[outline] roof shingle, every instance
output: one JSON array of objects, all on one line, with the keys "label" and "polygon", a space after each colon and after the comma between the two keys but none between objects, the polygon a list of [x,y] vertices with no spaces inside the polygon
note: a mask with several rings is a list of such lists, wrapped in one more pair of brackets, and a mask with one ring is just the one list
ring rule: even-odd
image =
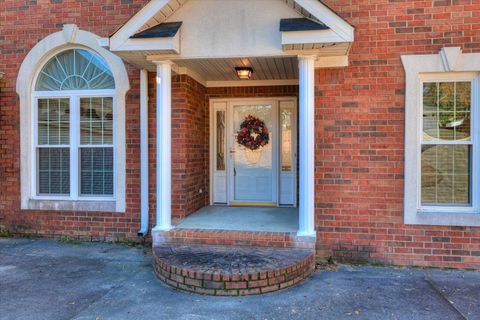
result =
[{"label": "roof shingle", "polygon": [[179,29],[182,24],[182,22],[170,22],[166,23],[161,23],[155,26],[145,30],[130,37],[131,38],[155,38],[172,37],[176,35]]},{"label": "roof shingle", "polygon": [[323,23],[314,21],[310,19],[304,18],[292,18],[288,19],[280,19],[280,31],[284,32],[285,31],[298,31],[319,30],[326,30],[330,28]]}]

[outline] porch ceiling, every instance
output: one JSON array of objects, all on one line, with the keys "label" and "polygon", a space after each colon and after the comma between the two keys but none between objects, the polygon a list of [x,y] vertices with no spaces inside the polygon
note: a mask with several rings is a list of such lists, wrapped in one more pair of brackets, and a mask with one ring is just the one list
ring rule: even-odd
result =
[{"label": "porch ceiling", "polygon": [[194,59],[176,60],[175,63],[178,67],[187,69],[197,74],[206,81],[230,81],[239,80],[235,72],[235,67],[251,67],[253,70],[253,75],[251,80],[287,80],[298,79],[298,63],[296,57],[252,57],[250,58],[235,58],[213,59]]}]

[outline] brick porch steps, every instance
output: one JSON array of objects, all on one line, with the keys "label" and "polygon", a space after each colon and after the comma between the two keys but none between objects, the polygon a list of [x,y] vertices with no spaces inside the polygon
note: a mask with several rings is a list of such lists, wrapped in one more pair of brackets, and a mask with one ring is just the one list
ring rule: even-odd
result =
[{"label": "brick porch steps", "polygon": [[181,290],[210,295],[227,295],[231,296],[260,294],[274,291],[289,287],[301,281],[307,277],[314,271],[315,263],[313,251],[299,248],[276,248],[258,247],[203,245],[187,245],[171,243],[165,243],[153,248],[153,261],[155,272],[159,279],[171,286]]},{"label": "brick porch steps", "polygon": [[241,231],[227,230],[205,229],[175,228],[169,231],[154,232],[154,244],[170,243],[185,244],[225,245],[263,247],[286,248],[298,248],[315,250],[316,239],[309,237],[301,237],[297,236],[296,232],[279,232]]}]

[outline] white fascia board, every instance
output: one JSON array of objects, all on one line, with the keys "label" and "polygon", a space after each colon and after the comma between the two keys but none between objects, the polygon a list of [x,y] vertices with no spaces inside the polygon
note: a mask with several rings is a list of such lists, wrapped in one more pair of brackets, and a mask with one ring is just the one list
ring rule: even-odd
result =
[{"label": "white fascia board", "polygon": [[348,56],[346,55],[344,56],[336,56],[320,57],[319,56],[315,62],[315,68],[326,68],[343,67],[347,67],[349,64]]},{"label": "white fascia board", "polygon": [[131,18],[116,32],[110,37],[110,46],[112,50],[117,50],[117,48],[130,39],[131,36],[133,35],[146,23],[159,11],[166,5],[168,4],[169,0],[152,0],[147,4]]},{"label": "white fascia board", "polygon": [[334,32],[344,40],[342,42],[354,42],[354,27],[352,26],[330,9],[319,1],[305,0],[295,0],[295,2],[311,14],[320,21],[326,25]]},{"label": "white fascia board", "polygon": [[346,42],[343,38],[331,30],[310,30],[308,31],[287,31],[281,32],[281,42],[282,46],[286,45],[305,44],[330,43]]},{"label": "white fascia board", "polygon": [[115,48],[111,47],[110,46],[110,50],[115,52],[122,51],[160,51],[180,53],[180,44],[178,32],[174,37],[162,38],[151,38],[133,39],[129,39],[122,44],[122,45]]}]

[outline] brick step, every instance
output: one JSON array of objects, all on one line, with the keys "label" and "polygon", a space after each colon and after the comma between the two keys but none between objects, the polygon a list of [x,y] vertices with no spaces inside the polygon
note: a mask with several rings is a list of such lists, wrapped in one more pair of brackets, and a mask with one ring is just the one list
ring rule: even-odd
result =
[{"label": "brick step", "polygon": [[270,232],[219,230],[203,229],[175,228],[169,231],[160,231],[154,232],[153,237],[154,245],[160,245],[164,243],[191,244],[222,245],[244,246],[265,247],[288,248],[299,248],[315,250],[316,239],[312,237],[300,237],[294,232]]},{"label": "brick step", "polygon": [[165,244],[153,248],[153,261],[155,272],[159,279],[171,286],[181,290],[210,295],[227,295],[232,296],[261,294],[286,288],[298,283],[307,277],[313,272],[315,267],[314,258],[314,253],[310,250],[294,248],[276,248],[233,246],[196,245]]}]

